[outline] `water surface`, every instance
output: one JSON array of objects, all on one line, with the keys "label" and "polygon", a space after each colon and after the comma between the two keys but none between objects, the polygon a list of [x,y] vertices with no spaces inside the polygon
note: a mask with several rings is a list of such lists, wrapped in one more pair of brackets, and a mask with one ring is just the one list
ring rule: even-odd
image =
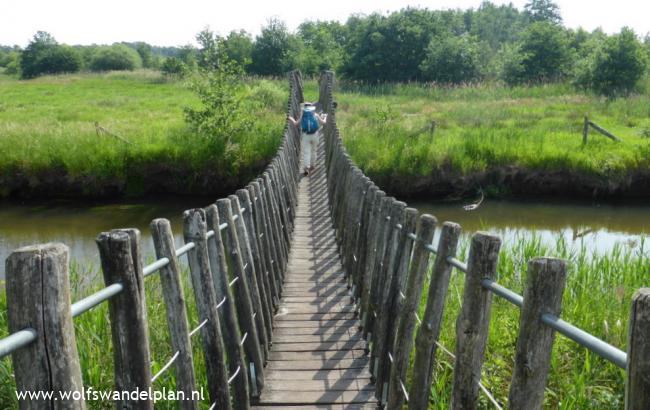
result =
[{"label": "water surface", "polygon": [[472,233],[479,230],[495,233],[501,236],[506,244],[518,238],[538,235],[545,244],[554,245],[559,237],[563,237],[567,244],[574,248],[585,246],[589,251],[602,253],[611,251],[615,246],[625,246],[634,247],[638,245],[641,238],[650,233],[650,204],[640,203],[630,205],[589,203],[572,201],[544,201],[540,200],[520,201],[502,201],[486,199],[475,211],[463,211],[463,203],[444,203],[432,201],[411,201],[409,205],[436,216],[439,221],[453,221],[459,223],[465,233]]},{"label": "water surface", "polygon": [[154,252],[148,224],[155,218],[166,218],[170,220],[177,245],[182,245],[182,212],[186,209],[210,204],[210,199],[180,197],[170,199],[159,199],[95,203],[68,201],[29,203],[0,202],[0,275],[0,279],[4,277],[5,266],[4,262],[12,250],[27,245],[50,242],[62,242],[70,248],[72,263],[84,266],[82,272],[97,271],[99,267],[99,253],[94,240],[100,232],[118,228],[139,228],[142,234],[142,248],[146,261],[153,258]]}]

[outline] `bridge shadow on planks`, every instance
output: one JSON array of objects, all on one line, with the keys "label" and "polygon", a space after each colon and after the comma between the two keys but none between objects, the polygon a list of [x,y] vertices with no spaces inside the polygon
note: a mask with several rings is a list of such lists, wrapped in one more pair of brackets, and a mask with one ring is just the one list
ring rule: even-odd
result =
[{"label": "bridge shadow on planks", "polygon": [[375,388],[371,382],[364,342],[359,331],[359,322],[354,313],[339,257],[329,210],[322,144],[319,148],[320,159],[314,172],[301,180],[295,227],[287,272],[283,289],[282,301],[274,321],[273,343],[266,370],[266,386],[254,409],[375,409],[378,401],[374,398]]}]

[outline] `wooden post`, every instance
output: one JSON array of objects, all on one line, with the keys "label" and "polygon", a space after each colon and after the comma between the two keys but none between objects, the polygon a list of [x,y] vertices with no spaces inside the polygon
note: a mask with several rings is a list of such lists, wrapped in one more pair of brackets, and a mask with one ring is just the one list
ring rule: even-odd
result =
[{"label": "wooden post", "polygon": [[[116,230],[101,233],[96,240],[99,250],[104,280],[107,286],[117,283],[123,284],[123,291],[109,300],[109,311],[112,335],[116,391],[148,391],[151,386],[151,367],[142,266],[140,248],[140,233],[136,228],[126,230]],[[126,409],[153,409],[152,400],[117,402],[116,406]]]},{"label": "wooden post", "polygon": [[265,320],[267,339],[269,345],[272,337],[273,304],[270,287],[268,285],[268,279],[265,272],[268,272],[264,263],[262,252],[259,245],[259,235],[255,224],[255,220],[258,211],[254,205],[248,190],[246,189],[239,189],[236,193],[240,203],[247,211],[242,213],[245,230],[248,238],[245,242],[248,244],[248,250],[252,259],[254,270],[254,276],[256,280]]},{"label": "wooden post", "polygon": [[[36,331],[37,339],[31,344],[12,353],[13,365],[17,392],[52,392],[56,395],[60,391],[82,392],[83,384],[72,319],[69,283],[69,248],[63,244],[51,243],[49,244],[23,247],[11,253],[6,261],[6,284],[8,324],[10,333],[32,327]],[[73,400],[27,400],[19,401],[19,409],[64,409],[85,410],[86,406],[83,397]]]},{"label": "wooden post", "polygon": [[355,244],[357,259],[355,269],[355,274],[356,278],[355,285],[355,291],[353,296],[358,305],[357,310],[359,310],[361,303],[361,296],[363,291],[363,287],[365,271],[366,256],[368,252],[370,237],[368,236],[370,226],[371,210],[373,205],[377,187],[369,181],[367,181],[366,188],[366,194],[364,198],[363,211],[361,215],[361,222],[360,231],[357,242]]},{"label": "wooden post", "polygon": [[224,338],[224,343],[227,353],[229,374],[233,374],[240,368],[238,383],[233,383],[233,407],[237,410],[248,410],[250,406],[250,394],[248,373],[244,370],[248,368],[241,342],[241,335],[236,312],[235,301],[229,285],[228,267],[221,233],[219,228],[220,222],[216,205],[211,205],[206,208],[207,229],[215,231],[215,235],[208,239],[208,253],[216,299],[221,307],[217,308]]},{"label": "wooden post", "polygon": [[496,275],[496,269],[501,242],[500,237],[477,231],[473,236],[471,241],[462,306],[456,324],[456,360],[454,370],[454,383],[452,389],[451,409],[471,410],[476,408],[480,378],[489,327],[492,296],[490,292],[482,287],[481,283],[482,279],[494,279]]},{"label": "wooden post", "polygon": [[[395,341],[397,334],[395,330],[399,325],[400,313],[403,305],[402,294],[406,292],[405,285],[410,264],[413,240],[406,236],[415,231],[418,214],[417,210],[413,208],[404,208],[400,215],[391,216],[390,227],[393,231],[392,250],[392,260],[389,264],[389,269],[385,277],[386,287],[382,295],[381,315],[378,328],[380,335],[377,346],[377,357],[381,358],[376,377],[377,390],[381,393],[381,402],[385,404],[389,393],[390,375],[394,363],[395,351]],[[397,223],[403,226],[397,229]]]},{"label": "wooden post", "polygon": [[[166,316],[170,334],[172,350],[180,353],[175,362],[176,374],[176,389],[185,393],[185,397],[192,397],[192,392],[196,390],[196,383],[194,371],[192,349],[189,337],[189,328],[187,320],[186,304],[176,255],[173,235],[169,220],[160,218],[153,220],[150,225],[156,255],[158,259],[166,258],[170,261],[166,266],[162,267],[159,271],[166,311]],[[195,410],[199,408],[197,402],[193,400],[186,400],[178,402],[182,409]]]},{"label": "wooden post", "polygon": [[[383,268],[384,258],[386,251],[386,247],[388,240],[388,228],[389,222],[387,219],[390,215],[391,204],[396,200],[392,197],[382,197],[380,204],[380,208],[379,217],[377,221],[377,238],[375,244],[374,260],[371,261],[372,267],[372,281],[370,289],[369,306],[364,325],[364,331],[373,332],[375,331],[376,316],[379,314],[379,298],[380,290],[382,285],[381,280],[381,272]],[[371,373],[374,373],[374,369],[371,368]]]},{"label": "wooden post", "polygon": [[514,410],[541,409],[544,401],[544,395],[550,363],[555,331],[541,322],[541,316],[546,313],[559,317],[561,310],[563,293],[566,282],[566,262],[560,259],[548,258],[535,258],[528,263],[528,274],[521,312],[514,367],[509,395],[509,408]]},{"label": "wooden post", "polygon": [[184,232],[185,243],[195,243],[195,248],[188,251],[187,255],[191,274],[194,293],[200,322],[206,321],[204,326],[200,329],[204,353],[209,393],[211,402],[216,403],[216,408],[223,409],[231,409],[228,381],[229,376],[226,366],[225,353],[219,317],[216,308],[218,302],[215,294],[208,256],[207,245],[207,231],[206,216],[203,209],[193,209],[183,212]]},{"label": "wooden post", "polygon": [[589,121],[587,116],[584,117],[583,132],[583,145],[586,145],[588,140],[589,126]]},{"label": "wooden post", "polygon": [[260,339],[255,319],[256,314],[252,300],[247,276],[245,272],[242,257],[237,245],[238,241],[237,230],[234,223],[231,203],[229,199],[219,199],[216,204],[219,212],[220,219],[228,224],[224,231],[224,241],[228,260],[237,281],[234,285],[235,292],[237,296],[237,311],[239,319],[240,327],[247,333],[247,337],[244,342],[244,347],[249,359],[254,364],[256,380],[251,380],[251,383],[255,382],[255,388],[253,392],[260,393],[264,386],[264,362],[261,347],[259,343]]},{"label": "wooden post", "polygon": [[259,181],[255,181],[251,185],[253,189],[255,200],[254,206],[258,211],[259,218],[256,222],[258,223],[259,232],[258,236],[262,245],[263,254],[267,268],[266,272],[272,292],[275,309],[278,307],[281,291],[281,284],[282,276],[280,271],[280,267],[277,261],[278,257],[273,239],[272,228],[270,216],[267,213],[267,208],[264,202],[265,200],[262,194]]},{"label": "wooden post", "polygon": [[255,318],[259,342],[264,358],[268,357],[269,346],[266,319],[271,314],[265,311],[264,306],[266,302],[262,297],[263,288],[258,287],[258,280],[254,262],[250,246],[250,241],[238,197],[232,194],[228,198],[231,202],[231,208],[233,211],[233,218],[236,214],[237,218],[234,223],[237,233],[236,241],[234,244],[241,256],[243,264],[243,270],[246,276],[254,311],[258,313]]},{"label": "wooden post", "polygon": [[396,224],[404,225],[406,204],[400,201],[393,201],[390,210],[390,220],[385,221],[386,237],[386,249],[384,258],[380,265],[378,287],[377,312],[373,334],[373,346],[370,364],[370,369],[376,369],[374,375],[376,382],[376,397],[380,400],[380,404],[384,404],[383,396],[384,390],[384,376],[389,365],[387,339],[390,332],[389,326],[395,318],[392,309],[393,294],[398,290],[393,278],[398,263],[400,250],[400,231],[396,228]]},{"label": "wooden post", "polygon": [[[442,227],[435,260],[430,281],[426,306],[424,316],[415,341],[416,346],[412,383],[410,390],[409,409],[413,410],[427,408],[437,347],[435,343],[439,337],[452,267],[446,260],[450,257],[455,257],[461,229],[460,225],[446,221]],[[414,326],[415,317],[406,317],[411,321],[410,325]],[[410,336],[406,340],[411,341]],[[405,373],[400,374],[403,378]],[[421,300],[418,296],[416,300]]]},{"label": "wooden post", "polygon": [[650,340],[650,288],[642,288],[637,291],[633,298],[630,316],[628,342],[627,375],[625,390],[625,410],[636,410],[647,409],[650,398],[650,343],[647,342]]},{"label": "wooden post", "polygon": [[370,290],[372,286],[374,262],[376,249],[377,234],[381,210],[380,205],[382,200],[385,196],[384,191],[376,191],[373,200],[372,207],[370,211],[369,220],[368,241],[366,246],[365,259],[365,266],[361,268],[364,270],[362,285],[361,306],[360,310],[361,314],[361,325],[363,328],[363,337],[367,338],[369,330],[366,324],[369,315],[370,303]]}]

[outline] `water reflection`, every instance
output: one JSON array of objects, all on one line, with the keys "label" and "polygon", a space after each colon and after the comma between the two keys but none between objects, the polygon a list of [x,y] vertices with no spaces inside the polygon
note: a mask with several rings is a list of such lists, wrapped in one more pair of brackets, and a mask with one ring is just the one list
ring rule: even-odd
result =
[{"label": "water reflection", "polygon": [[617,244],[634,248],[639,244],[641,237],[650,233],[650,205],[646,204],[623,205],[601,204],[589,204],[567,201],[503,201],[487,200],[475,211],[464,211],[461,203],[411,202],[408,206],[413,206],[424,212],[433,214],[441,221],[454,221],[460,223],[465,234],[481,230],[487,231],[500,235],[506,244],[523,237],[539,236],[543,244],[554,247],[559,237],[563,238],[566,244],[575,249],[583,246],[591,252],[603,253],[611,251]]},{"label": "water reflection", "polygon": [[4,262],[11,251],[22,246],[38,243],[61,242],[70,247],[72,261],[79,265],[95,267],[82,271],[99,270],[99,254],[94,240],[100,232],[118,228],[139,228],[142,234],[142,248],[146,259],[152,260],[154,252],[148,225],[155,218],[166,218],[170,220],[175,237],[175,241],[178,246],[183,245],[182,232],[182,214],[183,210],[199,206],[204,206],[211,202],[208,198],[181,198],[110,203],[85,203],[62,201],[43,203],[21,204],[5,202],[0,203],[0,278],[4,278]]}]

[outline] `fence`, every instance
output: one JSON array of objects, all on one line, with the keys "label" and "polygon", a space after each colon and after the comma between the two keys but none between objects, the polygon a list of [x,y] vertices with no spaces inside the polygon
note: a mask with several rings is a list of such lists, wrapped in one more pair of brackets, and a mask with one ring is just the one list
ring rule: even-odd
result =
[{"label": "fence", "polygon": [[[12,253],[6,263],[6,289],[10,335],[0,341],[0,358],[12,354],[17,391],[81,392],[83,387],[72,319],[104,302],[108,302],[112,337],[115,391],[147,392],[158,377],[175,365],[177,389],[190,399],[196,387],[191,343],[195,335],[200,334],[205,362],[211,409],[250,409],[250,398],[258,396],[264,385],[264,367],[272,334],[272,318],[281,296],[294,219],[298,185],[299,135],[296,127],[286,127],[280,149],[263,174],[244,188],[204,209],[191,209],[183,213],[185,246],[175,249],[170,223],[165,219],[156,219],[150,224],[157,260],[143,267],[139,231],[135,229],[121,229],[101,233],[97,240],[106,287],[74,304],[70,304],[68,247],[61,244],[47,244],[22,248]],[[157,272],[160,277],[173,355],[157,374],[152,376],[144,288],[144,278]],[[200,321],[195,329],[189,329],[178,260],[183,255],[187,255],[192,286]],[[84,398],[66,400],[42,397],[38,400],[20,400],[20,409],[62,408],[85,409]],[[299,71],[289,74],[290,86],[288,115],[298,116],[302,101],[302,81]],[[131,400],[127,396],[115,404],[120,409],[153,409],[151,397],[145,400]],[[199,409],[198,400],[179,401],[182,409]]]},{"label": "fence", "polygon": [[[438,220],[427,214],[418,217],[418,212],[384,193],[352,162],[344,147],[336,122],[335,104],[332,95],[334,74],[326,71],[321,79],[321,102],[329,117],[325,132],[328,185],[333,221],[353,300],[361,317],[363,335],[369,343],[372,376],[376,384],[376,398],[389,409],[399,409],[407,400],[409,409],[426,409],[432,382],[434,363],[439,345],[438,341],[451,270],[455,268],[465,273],[464,292],[460,314],[456,322],[456,345],[451,407],[455,409],[476,409],[485,349],[490,321],[492,294],[503,298],[521,309],[520,323],[508,402],[511,409],[542,408],[555,331],[560,333],[627,371],[625,400],[627,409],[646,409],[650,400],[650,297],[650,289],[640,289],[633,299],[629,327],[628,353],[624,352],[559,318],[567,270],[566,261],[550,258],[538,258],[529,262],[527,281],[523,297],[496,283],[496,269],[501,242],[497,236],[479,232],[472,236],[467,264],[455,258],[461,226],[448,222],[443,223],[437,247],[431,244]],[[421,319],[417,313],[423,290],[423,285],[431,254],[435,254],[424,315]],[[414,359],[410,387],[406,382],[409,358],[413,350]]]}]

